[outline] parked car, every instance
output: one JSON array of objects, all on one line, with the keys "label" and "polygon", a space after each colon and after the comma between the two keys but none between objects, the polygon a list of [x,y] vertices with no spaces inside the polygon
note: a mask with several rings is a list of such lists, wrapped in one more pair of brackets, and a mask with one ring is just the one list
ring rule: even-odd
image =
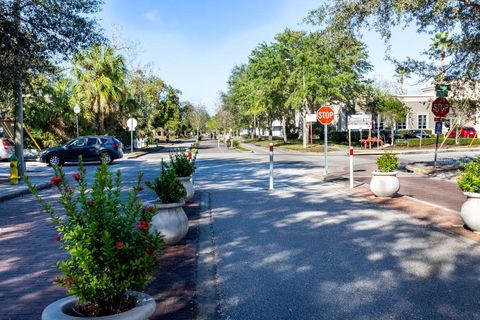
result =
[{"label": "parked car", "polygon": [[84,136],[68,141],[65,145],[53,147],[43,150],[40,154],[40,160],[50,165],[60,165],[66,162],[78,162],[80,156],[82,156],[83,161],[104,161],[110,164],[115,160],[123,157],[123,145],[119,140],[114,137],[108,136]]},{"label": "parked car", "polygon": [[7,160],[14,154],[15,148],[14,150],[14,145],[12,141],[6,138],[0,138],[0,160]]},{"label": "parked car", "polygon": [[410,130],[405,133],[404,133],[403,137],[404,139],[421,138],[431,138],[431,135],[425,132],[427,131],[424,130],[419,129],[415,130]]},{"label": "parked car", "polygon": [[457,128],[457,130],[453,130],[449,135],[448,137],[451,138],[456,138],[457,132],[457,131],[458,130],[459,133],[459,137],[464,138],[473,138],[477,136],[477,132],[476,132],[475,128],[471,127],[462,127],[459,131]]}]

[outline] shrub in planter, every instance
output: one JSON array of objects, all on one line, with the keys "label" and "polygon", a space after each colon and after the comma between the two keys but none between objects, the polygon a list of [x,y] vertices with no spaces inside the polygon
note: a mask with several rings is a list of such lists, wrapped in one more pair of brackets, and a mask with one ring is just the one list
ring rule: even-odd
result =
[{"label": "shrub in planter", "polygon": [[400,187],[399,181],[394,170],[399,167],[398,158],[393,154],[385,153],[377,159],[377,164],[378,170],[372,173],[373,177],[370,183],[370,188],[373,194],[379,197],[391,197],[397,193]]},{"label": "shrub in planter", "polygon": [[153,182],[146,181],[146,185],[155,192],[159,199],[161,203],[165,204],[170,203],[178,203],[186,196],[186,192],[180,181],[177,176],[173,167],[165,165],[162,161],[162,166],[160,176],[155,178]]},{"label": "shrub in planter", "polygon": [[170,165],[173,169],[174,170],[177,177],[189,177],[194,173],[195,169],[195,165],[193,161],[189,159],[187,154],[184,151],[178,152],[179,151],[170,153]]},{"label": "shrub in planter", "polygon": [[142,290],[151,280],[157,264],[156,256],[161,254],[164,244],[160,234],[149,231],[149,226],[154,213],[154,207],[144,207],[137,194],[142,190],[141,182],[143,173],[139,174],[136,185],[129,191],[128,200],[121,200],[121,176],[118,170],[114,176],[108,169],[106,162],[97,168],[93,185],[90,190],[87,184],[85,167],[80,163],[78,172],[72,175],[73,183],[69,183],[61,167],[54,167],[55,175],[51,180],[60,193],[59,201],[64,209],[65,215],[57,214],[50,203],[43,200],[34,185],[26,178],[29,188],[52,220],[58,233],[56,238],[68,254],[66,258],[56,264],[63,274],[54,281],[59,285],[67,289],[68,293],[77,297],[80,303],[75,307],[77,313],[87,317],[94,317],[117,314],[132,309],[136,302],[132,296],[126,294],[131,290]]},{"label": "shrub in planter", "polygon": [[160,176],[155,178],[154,182],[146,182],[147,186],[153,190],[158,195],[158,200],[150,202],[158,208],[158,213],[152,218],[152,229],[164,235],[165,242],[170,245],[179,242],[185,236],[188,231],[188,219],[182,207],[185,203],[183,199],[187,194],[181,182],[175,173],[173,167],[166,166],[162,161],[162,167]]},{"label": "shrub in planter", "polygon": [[460,188],[463,192],[480,193],[480,156],[478,158],[467,163],[462,166],[465,171],[461,172],[457,182]]},{"label": "shrub in planter", "polygon": [[471,229],[477,232],[480,232],[480,156],[476,159],[471,161],[463,166],[464,171],[460,175],[457,181],[460,188],[467,197],[467,199],[462,206],[460,214],[466,225]]},{"label": "shrub in planter", "polygon": [[381,172],[392,172],[398,168],[399,166],[397,155],[388,153],[385,153],[377,159],[377,163],[378,171]]},{"label": "shrub in planter", "polygon": [[234,148],[238,148],[240,145],[239,141],[238,140],[234,140],[232,141],[232,145]]}]

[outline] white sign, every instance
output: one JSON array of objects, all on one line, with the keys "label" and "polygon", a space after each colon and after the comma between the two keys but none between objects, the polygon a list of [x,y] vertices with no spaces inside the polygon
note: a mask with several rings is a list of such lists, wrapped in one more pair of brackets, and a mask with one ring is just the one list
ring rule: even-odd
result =
[{"label": "white sign", "polygon": [[306,114],[305,117],[305,121],[308,122],[315,122],[317,121],[316,114],[317,113],[312,113],[314,114]]},{"label": "white sign", "polygon": [[137,120],[133,118],[129,118],[127,121],[127,125],[130,131],[135,131],[135,129],[137,125]]},{"label": "white sign", "polygon": [[75,114],[79,114],[81,110],[79,106],[77,105],[75,105],[73,109]]},{"label": "white sign", "polygon": [[360,114],[356,115],[349,115],[348,118],[348,130],[367,130],[372,128],[372,115],[370,114]]}]

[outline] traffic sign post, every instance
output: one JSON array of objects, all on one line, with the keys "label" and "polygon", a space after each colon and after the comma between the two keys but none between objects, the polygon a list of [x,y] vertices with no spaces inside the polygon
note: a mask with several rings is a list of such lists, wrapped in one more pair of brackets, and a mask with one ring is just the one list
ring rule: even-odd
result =
[{"label": "traffic sign post", "polygon": [[436,122],[435,126],[436,142],[435,146],[434,163],[434,167],[436,167],[439,138],[439,136],[442,131],[442,125],[443,121],[437,121],[443,118],[449,113],[450,109],[450,104],[446,98],[440,97],[436,99],[435,99],[432,104],[432,111],[435,116],[436,116],[435,120]]},{"label": "traffic sign post", "polygon": [[134,132],[137,125],[137,120],[133,118],[129,118],[127,121],[127,125],[129,129],[131,132],[131,153],[135,152],[134,151],[134,145],[133,132]]},{"label": "traffic sign post", "polygon": [[317,120],[322,124],[324,124],[324,175],[327,176],[328,172],[328,161],[327,157],[328,145],[328,124],[332,123],[334,119],[334,112],[332,108],[326,105],[324,105],[317,110]]}]

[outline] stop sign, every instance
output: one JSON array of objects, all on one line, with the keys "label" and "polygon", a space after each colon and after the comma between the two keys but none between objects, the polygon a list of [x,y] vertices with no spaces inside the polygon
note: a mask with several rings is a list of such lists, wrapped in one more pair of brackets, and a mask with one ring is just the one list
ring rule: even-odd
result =
[{"label": "stop sign", "polygon": [[327,125],[331,123],[334,119],[334,112],[332,108],[326,105],[321,107],[317,110],[317,120],[322,124]]},{"label": "stop sign", "polygon": [[432,110],[433,114],[437,117],[444,117],[449,113],[450,109],[450,104],[446,98],[438,98],[433,101],[432,106]]}]

